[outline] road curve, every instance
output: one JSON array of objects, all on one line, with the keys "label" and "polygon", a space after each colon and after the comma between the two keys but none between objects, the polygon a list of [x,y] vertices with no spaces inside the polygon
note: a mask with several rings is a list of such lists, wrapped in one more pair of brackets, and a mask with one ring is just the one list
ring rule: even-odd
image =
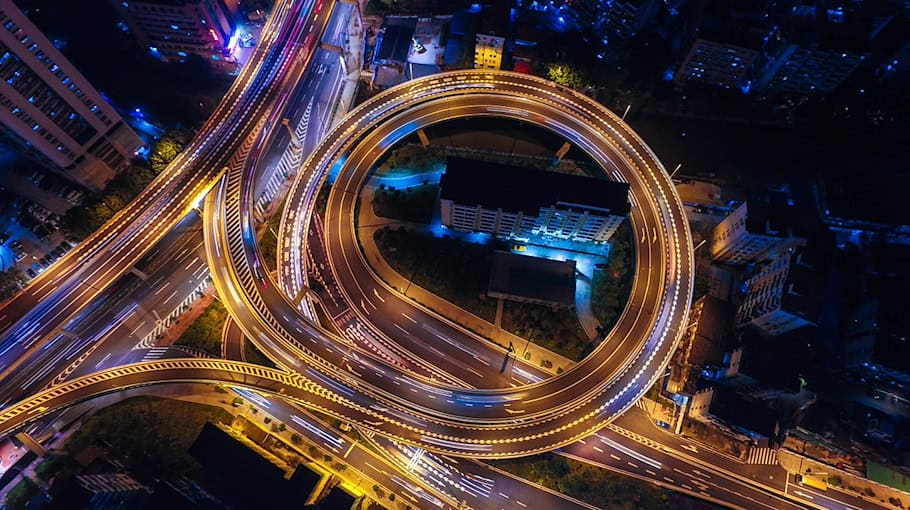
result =
[{"label": "road curve", "polygon": [[352,222],[356,195],[374,160],[386,149],[420,127],[459,117],[495,116],[519,119],[556,131],[589,153],[614,179],[630,182],[633,207],[631,218],[638,243],[636,277],[630,303],[614,330],[590,357],[566,373],[531,386],[498,390],[470,390],[456,388],[403,371],[320,330],[300,315],[263,270],[249,222],[250,199],[244,183],[254,171],[249,166],[239,175],[232,171],[206,202],[206,242],[215,281],[230,311],[250,339],[285,368],[296,371],[337,395],[346,405],[377,410],[381,418],[360,425],[434,451],[480,457],[519,456],[556,448],[598,430],[641,396],[660,373],[676,344],[686,320],[692,284],[692,249],[687,223],[673,184],[651,150],[616,116],[586,97],[537,78],[507,72],[461,71],[415,80],[381,94],[350,113],[309,157],[294,186],[282,228],[281,252],[302,253],[313,198],[329,169],[341,171],[329,199],[327,232],[330,260],[352,305],[364,293],[357,283],[371,274],[356,245]]},{"label": "road curve", "polygon": [[[606,425],[639,397],[659,374],[674,347],[686,318],[691,288],[691,245],[683,211],[668,176],[648,148],[612,114],[581,96],[544,81],[522,75],[469,71],[418,80],[383,94],[354,111],[311,156],[293,194],[300,197],[300,182],[318,184],[332,165],[341,165],[341,176],[329,205],[340,218],[329,225],[334,265],[343,257],[346,269],[338,275],[355,274],[360,252],[353,253],[352,203],[344,198],[354,194],[376,155],[419,127],[459,116],[513,116],[554,129],[585,149],[614,177],[631,183],[632,221],[638,240],[636,278],[631,302],[616,328],[592,355],[567,373],[534,385],[504,390],[473,390],[457,388],[398,369],[318,329],[300,314],[264,273],[249,222],[249,179],[264,141],[251,150],[248,165],[232,170],[206,198],[204,235],[212,274],[227,306],[248,337],[286,369],[286,373],[207,360],[172,360],[113,369],[58,386],[8,408],[0,417],[0,431],[37,418],[61,406],[105,392],[137,385],[186,380],[231,382],[277,394],[383,435],[441,453],[475,457],[514,457],[550,450],[584,437]],[[345,289],[349,295],[356,290],[356,282]]]}]

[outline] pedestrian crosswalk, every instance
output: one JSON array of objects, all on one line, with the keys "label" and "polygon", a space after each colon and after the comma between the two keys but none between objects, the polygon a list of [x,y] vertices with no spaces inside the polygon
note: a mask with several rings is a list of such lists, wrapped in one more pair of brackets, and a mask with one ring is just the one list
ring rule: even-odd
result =
[{"label": "pedestrian crosswalk", "polygon": [[778,464],[776,449],[764,447],[758,447],[750,449],[748,458],[746,464],[765,465],[774,465]]},{"label": "pedestrian crosswalk", "polygon": [[160,359],[168,352],[168,347],[155,347],[150,349],[143,357],[142,362]]}]

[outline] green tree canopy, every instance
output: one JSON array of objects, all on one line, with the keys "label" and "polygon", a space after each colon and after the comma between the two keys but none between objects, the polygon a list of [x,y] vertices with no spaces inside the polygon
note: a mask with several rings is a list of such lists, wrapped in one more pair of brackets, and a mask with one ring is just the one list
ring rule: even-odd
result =
[{"label": "green tree canopy", "polygon": [[587,85],[587,81],[582,71],[567,64],[559,63],[554,63],[546,65],[546,77],[556,83],[576,90],[582,89]]},{"label": "green tree canopy", "polygon": [[190,142],[193,137],[193,133],[184,129],[175,129],[163,134],[153,146],[149,156],[149,163],[152,171],[157,174],[164,170]]},{"label": "green tree canopy", "polygon": [[17,281],[23,279],[22,273],[15,269],[10,269],[6,271],[0,271],[0,301],[4,300],[14,295],[19,289]]}]

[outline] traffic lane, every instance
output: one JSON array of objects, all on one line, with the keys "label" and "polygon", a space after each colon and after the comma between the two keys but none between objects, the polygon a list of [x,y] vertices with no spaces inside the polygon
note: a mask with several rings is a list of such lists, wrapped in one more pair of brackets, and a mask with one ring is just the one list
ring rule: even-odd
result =
[{"label": "traffic lane", "polygon": [[[403,486],[399,481],[403,478],[410,478],[407,474],[403,473],[387,460],[370,450],[360,442],[351,440],[305,410],[296,408],[278,399],[267,399],[263,402],[256,398],[258,408],[259,407],[292,430],[311,441],[340,457],[341,461],[353,467],[388,489],[394,491],[400,488],[419,496],[412,488]],[[459,502],[436,491],[433,486],[421,480],[412,480],[424,490],[441,497],[440,502],[447,501],[444,507],[454,510]]]},{"label": "traffic lane", "polygon": [[887,508],[894,508],[874,498],[866,499],[833,489],[822,491],[816,488],[801,484],[797,479],[797,474],[788,474],[786,493],[792,497],[800,499],[808,504],[832,510],[857,510]]},{"label": "traffic lane", "polygon": [[660,443],[669,448],[694,456],[711,464],[761,481],[765,485],[771,486],[778,490],[783,490],[786,471],[778,465],[747,464],[732,457],[702,445],[698,442],[671,433],[656,426],[647,415],[645,411],[636,406],[623,413],[613,424],[641,436]]},{"label": "traffic lane", "polygon": [[[357,298],[368,297],[360,282],[371,275],[356,246],[353,228],[348,229],[341,226],[350,224],[351,214],[355,209],[355,196],[366,176],[362,171],[357,174],[350,172],[343,181],[340,177],[333,188],[328,210],[336,216],[327,223],[331,226],[333,222],[338,230],[330,229],[329,246],[330,252],[340,253],[341,261],[336,261],[336,273],[341,279],[340,287],[347,292],[356,293]],[[378,152],[374,147],[389,145],[394,142],[385,140],[388,133],[407,123],[412,123],[423,114],[419,106],[397,115],[394,122],[389,122],[369,133],[365,141],[346,157],[345,164],[356,169],[369,168],[369,164],[362,159],[370,157]],[[482,116],[486,110],[484,106],[476,107],[462,97],[446,99],[446,109],[433,111],[418,123],[423,124],[435,123],[456,116],[451,112],[457,108]],[[586,364],[603,367],[622,350],[619,359],[624,359],[637,348],[638,342],[619,341],[617,349],[602,348],[586,360]],[[560,380],[559,385],[567,385],[575,392],[567,397],[577,396],[579,391],[587,391],[584,385],[580,385],[581,380],[590,377],[598,379],[597,385],[602,385],[604,380],[611,380],[596,370],[569,370]],[[645,339],[652,328],[650,314],[640,309],[634,317],[644,317],[643,321],[636,319],[632,326],[632,337]],[[658,299],[660,285],[652,285],[649,277],[645,283],[636,286],[632,296],[640,302],[645,299]],[[541,409],[552,410],[553,399],[532,399]],[[651,254],[651,250],[639,249],[638,254]],[[630,327],[627,321],[619,325],[620,333],[623,327]],[[525,399],[521,403],[525,409],[531,400]],[[537,389],[550,388],[545,381]],[[641,208],[634,208],[633,215],[641,213]],[[654,255],[660,258],[664,253],[659,250]],[[557,391],[545,391],[546,395],[553,395]],[[649,269],[648,264],[640,264],[639,267],[645,266],[645,272]],[[339,270],[337,264],[344,264],[344,269]],[[649,294],[648,288],[656,289]],[[340,196],[340,201],[332,198]],[[616,365],[609,365],[617,370]],[[559,391],[566,391],[564,386]]]},{"label": "traffic lane", "polygon": [[657,450],[636,451],[620,443],[620,436],[609,436],[609,432],[605,431],[580,442],[562,448],[560,452],[571,458],[596,465],[642,479],[646,479],[665,487],[684,492],[696,497],[711,499],[743,509],[765,509],[769,510],[784,509],[796,509],[804,507],[760,489],[705,466],[691,465]]},{"label": "traffic lane", "polygon": [[[103,293],[105,287],[115,281],[140,259],[149,246],[153,245],[183,217],[184,210],[180,207],[164,207],[158,209],[149,220],[151,226],[133,242],[128,243],[121,241],[106,249],[104,256],[98,257],[98,264],[92,264],[92,269],[84,269],[73,282],[68,282],[64,294],[42,302],[23,321],[23,328],[6,337],[7,346],[3,355],[3,375],[7,375],[18,367],[26,355],[42,347],[52,336],[61,323],[69,321],[79,313],[85,303],[90,303]],[[208,186],[207,181],[218,172],[213,171],[204,173],[204,178],[194,180],[182,189],[182,195],[186,200],[199,194]]]},{"label": "traffic lane", "polygon": [[[269,52],[258,51],[256,60],[242,69],[240,75],[218,106],[190,147],[176,158],[162,177],[156,180],[111,221],[106,224],[37,278],[25,289],[10,300],[0,305],[0,332],[4,332],[33,308],[36,303],[48,295],[40,289],[60,287],[86,261],[94,256],[98,250],[111,241],[116,234],[150,206],[153,198],[159,195],[170,186],[174,176],[180,173],[187,160],[199,158],[198,152],[210,141],[212,133],[224,129],[226,124],[225,120],[234,114],[234,107],[244,95],[252,95],[257,91],[246,88],[252,77],[257,75]],[[283,26],[286,16],[293,16],[293,9],[287,9],[287,2],[281,2],[275,9],[268,26],[270,31],[275,32],[274,26],[279,25]],[[302,2],[297,2],[298,9]]]},{"label": "traffic lane", "polygon": [[227,360],[244,361],[243,344],[245,338],[242,331],[233,319],[228,317],[224,325],[222,332],[222,357]]},{"label": "traffic lane", "polygon": [[[91,352],[87,359],[76,366],[67,368],[65,380],[129,363],[132,359],[130,354],[133,349],[154,347],[156,341],[145,338],[156,329],[156,317],[165,317],[172,312],[179,303],[204,283],[208,276],[208,269],[203,258],[186,267],[175,268],[173,275],[176,283],[165,288],[146,287],[136,299],[140,306],[135,315],[122,322],[103,347]],[[142,319],[138,325],[134,323],[140,318]],[[143,312],[140,317],[138,311]]]},{"label": "traffic lane", "polygon": [[[291,140],[289,130],[294,131],[306,112],[304,105],[308,104],[310,100],[316,98],[316,91],[322,82],[320,73],[307,72],[300,85],[296,86],[290,97],[284,116],[288,121],[288,128],[277,128],[278,132],[274,134],[273,142],[265,149],[261,161],[259,173],[261,174],[276,167]],[[256,178],[254,188],[254,196],[261,194],[268,180]],[[316,53],[323,52],[328,53],[320,48]],[[318,57],[314,56],[314,60],[319,61]]]},{"label": "traffic lane", "polygon": [[558,492],[517,477],[488,465],[473,460],[435,455],[418,448],[394,442],[380,436],[372,436],[367,440],[383,452],[383,456],[394,464],[399,471],[421,479],[441,492],[448,494],[457,501],[464,500],[469,507],[490,510],[509,508],[521,509],[532,508],[579,510],[583,509],[598,510],[592,506],[576,500]]},{"label": "traffic lane", "polygon": [[58,373],[59,367],[69,363],[85,349],[94,343],[104,341],[111,333],[112,324],[119,321],[134,310],[124,310],[129,304],[129,294],[140,286],[140,280],[133,275],[126,275],[105,290],[100,298],[86,305],[76,318],[69,322],[39,349],[31,351],[26,358],[20,360],[19,368],[11,372],[0,381],[0,394],[5,402],[21,398],[49,383]]},{"label": "traffic lane", "polygon": [[[631,382],[630,385],[626,386],[627,391],[636,392],[642,391],[646,383],[644,384],[635,382]],[[655,348],[659,348],[663,346],[664,348],[668,348],[668,343],[663,341],[660,337],[655,342]],[[610,412],[616,412],[623,408],[622,403],[616,406],[615,410]],[[659,320],[663,321],[662,326],[666,325],[667,319],[662,318]],[[647,359],[645,363],[650,362],[651,357]],[[254,299],[261,299],[261,296],[259,296]],[[274,316],[267,319],[271,321]],[[279,321],[277,322],[282,322],[276,317],[274,318]],[[245,273],[244,278],[249,277]],[[647,316],[650,312],[644,312]],[[256,287],[255,285],[251,286],[255,289]],[[636,373],[635,378],[639,377]],[[684,234],[686,233],[685,229],[683,233]],[[232,282],[226,282],[229,284]],[[280,312],[278,315],[282,315]],[[510,421],[515,421],[510,419]],[[639,311],[640,314],[642,311]],[[672,320],[676,320],[675,318]]]},{"label": "traffic lane", "polygon": [[[10,324],[19,323],[25,330],[10,341],[8,333],[4,340],[9,347],[5,353],[14,352],[9,356],[16,360],[27,350],[20,342],[33,346],[40,340],[49,341],[49,330],[45,328],[36,334],[34,324],[43,322],[53,325],[74,313],[71,306],[60,311],[62,301],[69,303],[89,302],[96,294],[84,292],[73,296],[73,289],[80,290],[71,280],[88,271],[88,261],[93,259],[92,265],[103,265],[113,258],[127,262],[107,272],[94,271],[91,276],[94,282],[103,285],[115,279],[144,253],[144,247],[155,243],[153,239],[162,237],[159,222],[175,224],[176,218],[165,214],[166,220],[158,220],[163,211],[181,210],[181,206],[165,208],[160,205],[165,201],[172,200],[182,205],[194,199],[220,171],[221,166],[213,161],[226,160],[226,156],[233,153],[237,144],[235,134],[249,131],[256,123],[239,119],[258,119],[263,102],[258,100],[260,96],[266,95],[271,81],[263,81],[266,76],[271,78],[272,67],[283,63],[293,50],[280,46],[278,51],[260,52],[261,61],[244,67],[241,74],[202,131],[210,136],[197,136],[192,147],[180,154],[172,165],[110,222],[65,257],[57,268],[69,279],[62,283],[40,279],[30,286],[29,292],[41,292],[43,288],[54,293],[54,300],[47,299],[24,316],[13,317],[4,309],[2,319]],[[284,15],[294,16],[300,14],[301,2],[288,7],[282,3],[276,9],[270,23],[281,25],[281,35],[290,30],[293,36],[295,24],[284,24]],[[138,254],[133,251],[112,257],[130,239],[133,247],[141,247]],[[19,365],[14,361],[5,365],[7,373]],[[63,268],[68,265],[80,268],[74,273]],[[241,99],[245,99],[248,106],[235,108]],[[190,164],[196,172],[183,170]],[[234,117],[240,117],[235,122],[224,121]],[[49,321],[43,321],[52,313]],[[259,72],[262,67],[266,73]]]},{"label": "traffic lane", "polygon": [[[386,335],[374,334],[374,328],[366,329],[371,325],[365,324],[355,316],[346,303],[337,299],[342,294],[331,273],[325,271],[325,260],[321,253],[322,243],[322,231],[321,222],[315,214],[307,235],[316,239],[306,244],[309,255],[307,273],[311,288],[315,289],[321,305],[332,323],[345,337],[354,342],[362,348],[376,351],[383,357],[394,363],[417,373],[423,374],[428,377],[435,374],[457,386],[467,386],[464,382],[437,368],[425,359],[415,355],[389,339]],[[295,287],[293,281],[296,276],[291,268],[284,264],[281,276],[284,290]]]},{"label": "traffic lane", "polygon": [[364,292],[364,294],[365,294],[365,293]]},{"label": "traffic lane", "polygon": [[[167,246],[162,246],[158,257],[165,260],[153,263],[157,268],[128,299],[118,304],[122,309],[133,307],[133,312],[127,315],[120,315],[116,327],[101,347],[91,351],[88,356],[67,367],[54,381],[58,382],[127,363],[129,351],[138,347],[145,338],[156,329],[157,321],[171,313],[179,303],[188,296],[206,280],[208,272],[201,243],[201,233],[193,231],[190,236],[189,245],[175,257],[168,256],[173,251]],[[144,347],[153,347],[153,342]]]},{"label": "traffic lane", "polygon": [[550,509],[593,509],[593,506],[569,499],[566,495],[517,477],[486,465],[476,460],[462,460],[457,464],[460,469],[476,479],[484,481],[492,485],[488,508],[492,510],[510,507],[521,510],[541,508]]}]

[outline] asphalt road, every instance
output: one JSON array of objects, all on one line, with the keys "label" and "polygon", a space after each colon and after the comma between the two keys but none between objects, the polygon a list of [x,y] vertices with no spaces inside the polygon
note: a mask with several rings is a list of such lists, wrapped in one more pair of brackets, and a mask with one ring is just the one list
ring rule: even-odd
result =
[{"label": "asphalt road", "polygon": [[[586,435],[636,400],[674,346],[679,322],[683,320],[691,281],[689,258],[688,232],[682,210],[654,197],[675,195],[675,190],[646,148],[609,114],[587,116],[584,120],[560,110],[552,102],[568,110],[584,99],[530,78],[502,73],[466,73],[411,82],[362,106],[333,132],[363,134],[363,138],[331,137],[307,161],[324,171],[302,172],[291,198],[293,204],[313,199],[315,178],[337,163],[348,169],[335,183],[327,211],[340,210],[336,222],[328,221],[329,254],[340,253],[348,267],[334,266],[342,292],[358,293],[346,301],[360,304],[360,313],[369,314],[379,308],[371,299],[380,290],[360,287],[373,276],[359,254],[351,226],[355,196],[375,155],[420,126],[460,116],[479,116],[517,111],[516,104],[528,109],[524,95],[540,93],[533,105],[538,119],[523,116],[523,120],[562,125],[566,137],[596,151],[605,167],[618,176],[623,170],[634,183],[633,225],[647,229],[645,213],[661,225],[639,237],[639,275],[630,308],[611,338],[580,367],[532,386],[480,394],[419,379],[360,350],[351,344],[352,358],[336,347],[345,341],[329,337],[302,320],[262,270],[254,246],[250,248],[242,217],[248,205],[239,184],[246,178],[228,176],[227,183],[211,195],[206,208],[208,252],[213,265],[224,269],[215,276],[216,284],[247,336],[289,368],[294,369],[342,394],[352,405],[376,408],[387,416],[384,427],[373,426],[378,432],[416,439],[429,449],[473,455],[515,455],[548,449]],[[413,307],[387,290],[377,298],[388,306],[375,317],[397,317]],[[301,238],[299,220],[309,216],[299,212],[298,221],[284,222],[282,237]],[[409,418],[411,425],[393,424],[385,406],[394,405]],[[618,129],[623,143],[607,144],[604,133]],[[493,92],[469,95],[466,90],[488,86]],[[396,385],[413,390],[404,399]],[[666,243],[660,243],[659,231],[666,230]],[[303,253],[292,242],[289,253]],[[486,429],[495,423],[500,424],[495,434]],[[323,374],[303,365],[301,357]],[[664,256],[677,253],[682,249],[682,258]],[[633,171],[647,168],[643,176]],[[434,323],[431,332],[440,337]],[[631,157],[637,164],[626,164]]]},{"label": "asphalt road", "polygon": [[168,233],[222,174],[232,159],[248,151],[252,137],[262,130],[264,116],[288,91],[287,81],[298,82],[302,63],[298,44],[313,46],[317,42],[312,34],[302,33],[298,19],[309,19],[309,3],[284,1],[277,4],[256,51],[210,119],[193,141],[155,181],[110,221],[33,281],[28,287],[0,307],[0,379],[17,370],[30,354],[52,341],[60,327],[73,318],[140,259],[148,249]]}]

